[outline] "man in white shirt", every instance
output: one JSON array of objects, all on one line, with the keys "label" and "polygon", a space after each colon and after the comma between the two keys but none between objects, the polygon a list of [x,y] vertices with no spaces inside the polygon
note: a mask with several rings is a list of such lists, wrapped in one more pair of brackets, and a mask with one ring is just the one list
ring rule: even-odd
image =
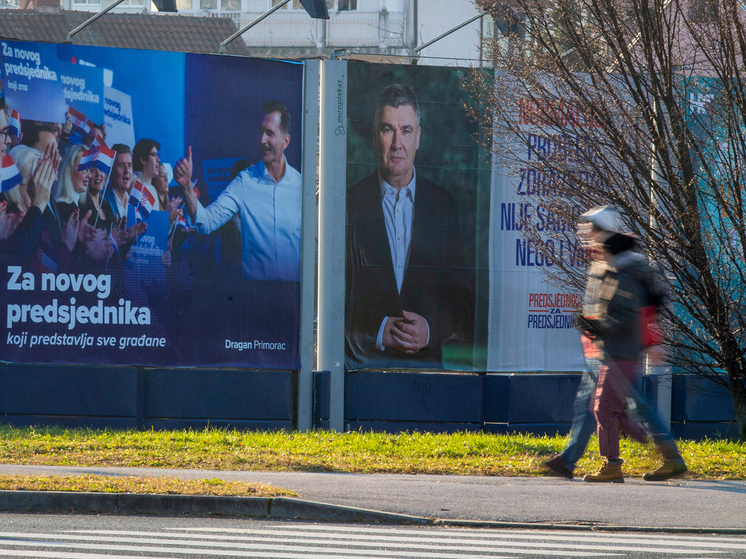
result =
[{"label": "man in white shirt", "polygon": [[463,248],[454,197],[443,188],[417,174],[414,163],[421,136],[419,105],[413,92],[408,86],[393,84],[384,90],[378,102],[375,119],[374,142],[377,150],[378,170],[347,190],[346,364],[349,371],[366,367],[385,368],[442,367],[442,342],[456,332],[467,328],[472,306],[470,281],[465,269]]},{"label": "man in white shirt", "polygon": [[259,130],[258,144],[261,152],[261,161],[239,173],[214,202],[205,209],[198,200],[191,183],[192,163],[191,147],[187,148],[187,156],[176,163],[173,176],[182,187],[187,209],[199,233],[208,234],[218,229],[235,215],[239,216],[241,225],[242,263],[242,275],[246,280],[300,281],[300,243],[302,186],[300,173],[288,164],[284,153],[290,142],[290,115],[285,106],[276,101],[269,101],[263,105],[263,115]]}]

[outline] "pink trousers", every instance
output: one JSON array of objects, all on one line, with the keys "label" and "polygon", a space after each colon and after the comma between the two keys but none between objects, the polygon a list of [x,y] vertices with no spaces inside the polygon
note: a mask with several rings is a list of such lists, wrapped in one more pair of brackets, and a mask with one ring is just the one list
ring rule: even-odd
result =
[{"label": "pink trousers", "polygon": [[603,362],[600,366],[598,379],[593,406],[593,411],[596,418],[600,454],[607,458],[619,458],[619,445],[620,429],[630,434],[637,439],[639,434],[642,430],[639,425],[632,424],[623,407],[625,399],[629,391],[629,387],[635,384],[641,374],[640,363],[635,360],[614,360]]}]

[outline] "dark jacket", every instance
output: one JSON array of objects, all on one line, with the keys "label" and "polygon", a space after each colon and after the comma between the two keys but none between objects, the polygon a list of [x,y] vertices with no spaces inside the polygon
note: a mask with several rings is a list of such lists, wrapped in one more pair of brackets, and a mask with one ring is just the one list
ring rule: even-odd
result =
[{"label": "dark jacket", "polygon": [[[347,190],[346,364],[348,371],[363,368],[404,368],[417,367],[442,368],[442,342],[457,332],[468,336],[473,324],[473,303],[471,274],[465,269],[464,251],[454,197],[446,190],[421,176],[417,178],[409,258],[400,293],[397,288],[382,206],[380,185],[377,171]],[[389,348],[383,351],[375,347],[376,338],[384,317],[401,317],[403,310],[419,314],[427,320],[430,331],[429,345],[410,356]]]},{"label": "dark jacket", "polygon": [[633,251],[625,251],[611,257],[608,262],[595,262],[591,265],[584,303],[584,316],[590,318],[596,330],[596,343],[602,354],[602,359],[619,359],[636,360],[641,357],[640,309],[650,304],[652,295],[662,300],[659,283],[643,254]]}]

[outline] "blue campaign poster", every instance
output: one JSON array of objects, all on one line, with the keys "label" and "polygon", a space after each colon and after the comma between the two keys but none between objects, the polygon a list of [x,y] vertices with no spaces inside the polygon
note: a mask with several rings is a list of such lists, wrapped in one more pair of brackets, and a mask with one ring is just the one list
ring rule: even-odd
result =
[{"label": "blue campaign poster", "polygon": [[153,246],[162,253],[168,250],[169,215],[169,213],[165,211],[154,211],[149,214],[147,221],[148,226],[147,233],[152,239]]},{"label": "blue campaign poster", "polygon": [[[0,243],[0,264],[5,283],[0,302],[6,331],[0,346],[0,361],[24,363],[69,363],[185,367],[233,367],[292,370],[298,368],[299,309],[301,148],[303,104],[303,64],[278,61],[151,51],[2,41],[2,64],[6,106],[42,124],[62,123],[71,108],[97,125],[105,121],[104,142],[116,151],[111,172],[84,177],[74,169],[74,150],[83,150],[79,133],[62,134],[59,140],[62,162],[56,203],[48,208],[35,243]],[[98,230],[93,241],[75,241],[72,250],[65,244],[59,211],[98,195],[105,208],[90,221]],[[192,177],[174,179],[170,172],[189,151],[193,162]],[[142,204],[140,226],[129,202],[135,177],[143,184],[136,199]],[[66,178],[88,190],[79,202],[65,193]],[[187,205],[184,184],[192,184],[199,202]],[[270,143],[263,129],[269,129],[287,141]],[[232,182],[230,176],[236,162],[246,169]],[[11,82],[28,87],[10,89]]]},{"label": "blue campaign poster", "polygon": [[[18,111],[22,118],[27,119],[59,123],[64,122],[67,108],[64,97],[63,85],[56,45],[7,41],[0,41],[2,52],[2,76],[6,98],[9,104]],[[45,103],[40,103],[39,99],[44,99]]]},{"label": "blue campaign poster", "polygon": [[79,64],[74,64],[60,61],[60,78],[63,85],[63,90],[66,104],[89,117],[94,123],[99,124],[104,123],[104,84],[103,69]]}]

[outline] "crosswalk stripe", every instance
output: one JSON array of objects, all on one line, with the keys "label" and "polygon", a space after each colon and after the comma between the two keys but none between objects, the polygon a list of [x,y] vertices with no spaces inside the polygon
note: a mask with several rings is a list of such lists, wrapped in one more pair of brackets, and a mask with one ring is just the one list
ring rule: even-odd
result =
[{"label": "crosswalk stripe", "polygon": [[[706,541],[692,538],[688,539],[674,537],[654,536],[641,537],[597,536],[567,535],[567,531],[552,536],[551,540],[571,542],[573,549],[599,549],[598,545],[578,545],[584,543],[593,543],[635,545],[639,544],[656,545],[668,548],[675,544],[675,552],[699,553],[704,548],[713,549],[746,550],[746,540],[742,543],[727,543],[711,538]],[[369,541],[392,543],[421,543],[460,546],[494,545],[498,541],[503,545],[521,545],[517,540],[547,540],[549,534],[545,535],[533,533],[503,532],[482,533],[479,537],[462,532],[450,532],[459,536],[469,536],[468,541],[445,538],[440,532],[412,531],[406,536],[393,536],[358,534],[354,536],[354,541],[364,542]],[[280,541],[288,541],[286,537],[303,538],[304,543],[318,543],[324,540],[309,540],[308,535],[293,530],[258,529],[254,530],[239,530],[243,537],[250,536],[267,541],[274,541],[281,536],[286,536]],[[178,538],[182,536],[159,532],[101,531],[87,530],[85,534],[107,534],[113,536],[122,536],[133,535]],[[326,539],[352,541],[350,533],[338,534],[328,531],[323,534]],[[242,536],[206,535],[202,538],[223,541],[240,541]],[[600,549],[617,550],[628,550],[628,548],[606,548]],[[698,548],[700,551],[691,551],[686,548]],[[190,537],[194,538],[196,534],[190,532]]]},{"label": "crosswalk stripe", "polygon": [[124,530],[63,530],[51,533],[16,532],[0,531],[0,557],[36,557],[40,559],[129,559],[148,557],[163,559],[174,559],[178,556],[251,558],[256,559],[435,559],[523,559],[527,556],[568,557],[620,557],[632,553],[650,553],[663,557],[698,559],[715,559],[725,553],[746,550],[746,538],[652,534],[631,534],[522,530],[495,530],[460,528],[388,528],[295,523],[265,525],[253,520],[248,528],[169,527],[160,532]]},{"label": "crosswalk stripe", "polygon": [[[340,552],[333,549],[324,549],[322,555],[319,548],[308,548],[280,545],[269,547],[256,545],[253,552],[230,550],[231,556],[252,558],[312,559],[330,558],[337,559],[360,559],[364,557],[381,557],[381,550],[355,550],[353,555],[350,551]],[[186,548],[154,547],[146,546],[99,545],[93,544],[63,544],[52,542],[17,540],[5,540],[6,545],[19,546],[38,546],[48,548],[90,549],[112,551],[135,551],[153,553],[176,553],[194,555],[203,555],[225,557],[225,550],[201,550]],[[436,559],[464,559],[464,554],[437,553],[391,552],[387,551],[385,556],[389,558],[402,557],[416,557]],[[520,559],[513,557],[490,555],[470,555],[470,559]],[[521,550],[521,553],[548,554],[541,550]],[[588,556],[585,554],[581,555],[561,554],[550,553],[551,555],[570,556]],[[281,551],[290,553],[277,553]]]},{"label": "crosswalk stripe", "polygon": [[[17,557],[28,557],[40,559],[143,559],[142,555],[117,555],[81,553],[69,553],[56,551],[54,552],[48,552],[37,550],[30,551],[20,550],[4,550],[0,549],[0,556],[4,557],[8,556]],[[180,559],[177,557],[167,557],[159,556],[158,559]]]},{"label": "crosswalk stripe", "polygon": [[[243,543],[209,542],[194,540],[164,540],[160,538],[106,537],[87,535],[85,541],[95,541],[116,543],[161,544],[165,541],[170,545],[253,550],[263,547],[259,544]],[[597,556],[599,551],[609,552],[622,551],[628,551],[640,548],[624,547],[555,544],[551,543],[535,543],[533,552],[538,549],[546,554],[569,555],[572,549],[574,556]],[[524,552],[513,548],[526,546],[522,542],[500,542],[501,547],[478,546],[473,542],[448,541],[446,545],[455,547],[459,550],[467,549],[472,552],[489,553],[497,550],[504,551],[507,547],[512,552]],[[432,550],[433,545],[422,545],[418,539],[408,543],[386,543],[386,549],[393,550],[399,548]],[[369,547],[373,546],[376,542],[351,540],[332,542],[338,549],[343,548],[350,552],[350,548]],[[17,533],[15,537],[42,537],[54,540],[80,540],[82,536],[75,536],[55,534],[39,534]],[[314,549],[314,545],[322,546],[331,542],[323,539],[304,539],[302,549]],[[281,538],[258,538],[261,542],[269,544],[287,542]],[[370,554],[368,550],[354,549],[358,554]],[[292,546],[279,546],[292,549],[301,547],[300,545]],[[9,536],[9,534],[0,532],[0,538]],[[420,555],[429,557],[434,556],[428,552]],[[68,547],[76,547],[71,542]]]},{"label": "crosswalk stripe", "polygon": [[[665,535],[657,534],[652,535],[635,533],[630,532],[629,535],[622,535],[618,532],[573,532],[569,536],[567,530],[558,531],[546,530],[524,530],[502,529],[497,530],[460,528],[451,529],[436,527],[421,529],[392,528],[388,529],[342,526],[335,526],[333,531],[347,533],[342,537],[347,538],[349,533],[376,534],[401,534],[408,538],[414,533],[426,534],[435,532],[446,535],[457,535],[466,539],[483,538],[488,533],[490,538],[520,537],[524,539],[546,539],[549,535],[554,539],[567,539],[573,541],[609,541],[609,538],[616,538],[620,541],[659,541],[664,540],[678,542],[684,541],[699,542],[721,542],[723,538],[712,536]],[[251,529],[215,528],[202,527],[194,528],[181,528],[175,527],[168,530],[177,531],[188,530],[192,532],[217,533],[226,532],[241,534],[252,533],[258,531]],[[298,529],[294,528],[292,533],[297,534],[303,531],[319,531],[326,532],[330,529],[322,525],[304,525]],[[746,549],[746,539],[740,538],[741,543]],[[264,534],[270,530],[258,530]],[[471,529],[472,533],[466,532]]]}]

